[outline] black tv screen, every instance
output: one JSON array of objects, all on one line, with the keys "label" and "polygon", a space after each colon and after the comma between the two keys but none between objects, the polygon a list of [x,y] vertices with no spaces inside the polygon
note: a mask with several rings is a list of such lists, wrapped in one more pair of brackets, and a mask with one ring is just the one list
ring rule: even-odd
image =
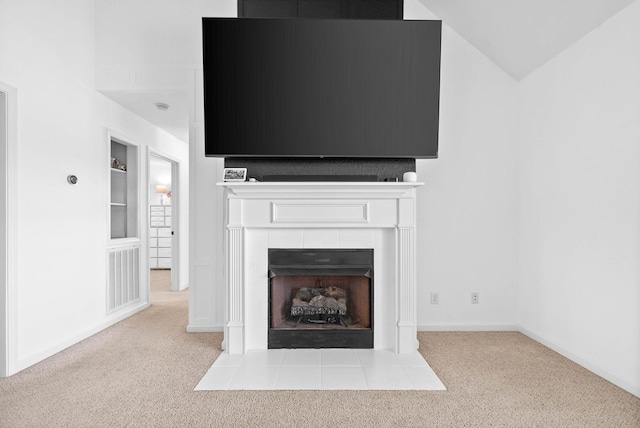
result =
[{"label": "black tv screen", "polygon": [[204,101],[205,105],[205,151],[207,156],[226,157],[245,157],[436,158],[438,151],[441,21],[203,18]]}]

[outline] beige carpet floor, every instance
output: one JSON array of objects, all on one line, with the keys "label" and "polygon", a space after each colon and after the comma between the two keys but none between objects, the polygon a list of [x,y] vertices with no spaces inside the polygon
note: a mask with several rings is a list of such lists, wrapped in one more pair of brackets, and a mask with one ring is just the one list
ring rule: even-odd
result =
[{"label": "beige carpet floor", "polygon": [[222,335],[218,333],[186,333],[188,302],[187,292],[169,292],[169,271],[154,271],[152,301],[150,308],[50,358],[0,382],[0,427],[118,427],[127,426],[208,427],[249,427],[280,426],[284,427],[337,426],[347,427],[438,426],[640,427],[640,399],[626,392],[523,335],[515,332],[419,332],[420,351],[447,387],[447,391],[252,391],[192,391],[219,354]]}]

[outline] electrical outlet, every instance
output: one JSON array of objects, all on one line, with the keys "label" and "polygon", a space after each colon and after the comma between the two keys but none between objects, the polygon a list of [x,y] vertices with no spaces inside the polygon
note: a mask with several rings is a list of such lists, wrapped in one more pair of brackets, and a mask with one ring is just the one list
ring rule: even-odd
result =
[{"label": "electrical outlet", "polygon": [[431,304],[437,305],[438,303],[439,305],[439,293],[435,292],[432,292],[430,298],[431,296]]},{"label": "electrical outlet", "polygon": [[479,293],[477,292],[472,292],[471,295],[471,303],[474,304],[479,304]]}]

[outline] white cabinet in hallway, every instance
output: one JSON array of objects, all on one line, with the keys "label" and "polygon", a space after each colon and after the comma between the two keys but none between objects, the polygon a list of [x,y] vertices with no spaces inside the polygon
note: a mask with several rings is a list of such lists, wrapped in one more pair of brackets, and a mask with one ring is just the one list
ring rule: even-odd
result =
[{"label": "white cabinet in hallway", "polygon": [[171,269],[172,244],[172,230],[171,225],[172,207],[164,205],[151,205],[150,210],[149,250],[149,264],[151,269]]}]

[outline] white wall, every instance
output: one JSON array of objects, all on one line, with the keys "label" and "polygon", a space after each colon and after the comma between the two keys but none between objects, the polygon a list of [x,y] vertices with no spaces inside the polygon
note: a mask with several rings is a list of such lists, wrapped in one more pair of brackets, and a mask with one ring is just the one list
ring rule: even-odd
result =
[{"label": "white wall", "polygon": [[190,112],[189,146],[190,156],[189,178],[190,182],[190,200],[189,223],[190,227],[189,252],[191,256],[189,274],[189,331],[221,330],[224,317],[224,300],[222,238],[222,191],[214,185],[222,176],[222,160],[204,157],[204,138],[202,72],[202,46],[201,17],[224,17],[237,16],[237,0],[192,0],[160,2],[153,0],[136,0],[124,2],[112,0],[96,0],[97,85],[100,89],[114,91],[184,91],[189,98]]},{"label": "white wall", "polygon": [[[517,127],[517,99],[513,80],[445,25],[443,39],[442,120],[440,160],[418,162],[419,179],[428,183],[420,190],[418,211],[419,301],[418,322],[423,328],[452,328],[456,327],[489,328],[515,328],[515,311],[513,304],[516,288],[515,225],[515,134]],[[222,191],[213,184],[221,178],[222,161],[203,157],[204,148],[202,106],[201,73],[197,73],[191,145],[192,185],[191,251],[192,255],[189,331],[222,330],[225,311],[224,256],[222,249]],[[405,5],[405,19],[434,19],[433,15],[415,0],[406,0]],[[441,297],[440,306],[427,305],[429,291],[438,291]],[[481,305],[470,305],[472,291],[481,292]],[[229,16],[230,9],[221,8],[217,16]]]},{"label": "white wall", "polygon": [[[17,361],[13,369],[22,369],[78,341],[112,322],[114,318],[105,316],[106,308],[107,182],[108,176],[107,127],[141,145],[141,176],[146,177],[146,145],[151,145],[188,163],[186,145],[104,97],[94,90],[95,44],[94,4],[83,0],[61,0],[53,3],[34,0],[3,1],[0,17],[0,80],[18,89],[18,158],[16,179],[18,184],[17,267]],[[80,179],[75,187],[66,183],[67,174],[75,174]],[[146,238],[146,228],[141,227],[142,239]]]},{"label": "white wall", "polygon": [[[515,320],[514,300],[515,292],[515,133],[517,122],[515,83],[501,70],[445,25],[443,39],[441,159],[418,162],[419,177],[428,184],[420,190],[419,203],[419,324],[428,328],[483,327],[494,328],[513,327]],[[97,42],[98,86],[113,89],[144,89],[162,82],[173,87],[186,86],[192,104],[190,137],[191,169],[191,228],[190,312],[189,331],[221,330],[224,322],[224,256],[222,252],[222,191],[214,185],[221,178],[222,160],[204,157],[202,81],[201,64],[201,16],[235,16],[237,3],[233,0],[211,2],[196,0],[157,3],[151,0],[124,1],[97,0]],[[404,7],[406,19],[434,19],[433,15],[416,0],[407,0]],[[427,304],[430,291],[440,292],[441,303],[437,306]],[[481,304],[470,306],[471,291],[480,292]]]},{"label": "white wall", "polygon": [[[515,286],[515,131],[517,124],[515,83],[501,70],[445,25],[443,37],[442,120],[440,160],[418,162],[419,177],[428,184],[420,190],[419,221],[419,325],[429,328],[482,327],[494,328],[513,327],[515,320],[514,300]],[[190,138],[191,164],[191,227],[190,314],[189,327],[190,331],[221,330],[224,321],[223,236],[221,200],[223,192],[214,185],[221,177],[222,161],[204,157],[200,18],[204,16],[235,16],[237,2],[233,0],[210,2],[194,0],[177,4],[166,2],[159,6],[151,0],[128,2],[97,0],[98,87],[134,90],[154,85],[161,81],[174,86],[186,85],[192,104]],[[433,15],[416,0],[406,0],[404,9],[406,19],[434,19]],[[441,303],[437,306],[427,304],[430,291],[440,292]],[[471,291],[480,292],[481,304],[470,306]],[[156,39],[163,40],[169,36],[171,40],[152,46]],[[115,21],[118,31],[112,31]]]},{"label": "white wall", "polygon": [[[445,24],[443,30],[440,159],[418,161],[419,179],[427,184],[419,190],[418,229],[419,324],[425,328],[507,328],[520,324],[528,333],[560,349],[588,366],[637,390],[640,380],[636,361],[640,360],[640,310],[638,258],[639,244],[638,99],[638,30],[632,25],[640,19],[637,2],[518,85]],[[175,2],[96,0],[95,51],[91,2],[67,0],[52,6],[39,1],[10,1],[0,17],[0,79],[20,90],[20,283],[21,359],[78,333],[76,325],[97,325],[103,321],[98,312],[104,308],[103,277],[94,273],[104,271],[104,231],[95,232],[106,216],[103,130],[106,125],[144,144],[153,139],[165,153],[174,150],[173,139],[93,91],[93,66],[97,64],[98,88],[136,90],[163,88],[186,90],[190,98],[191,253],[189,330],[221,329],[224,317],[221,191],[213,184],[220,179],[221,161],[204,157],[200,17],[236,15],[236,0]],[[405,1],[406,19],[430,19],[435,16],[416,0]],[[69,172],[81,177],[76,188],[62,182]],[[428,305],[430,291],[440,293],[440,305]],[[42,206],[58,206],[45,219],[39,214]],[[480,292],[480,305],[470,305],[470,292]],[[55,320],[41,331],[43,320]]]},{"label": "white wall", "polygon": [[[418,179],[426,183],[418,192],[418,324],[421,329],[515,329],[516,257],[516,192],[515,153],[517,137],[517,87],[515,81],[444,23],[443,28],[442,47],[439,158],[435,160],[417,160]],[[418,2],[406,0],[405,5],[405,19],[432,19],[433,15]],[[471,305],[471,292],[480,292],[480,305]],[[431,292],[439,293],[439,305],[429,305]]]},{"label": "white wall", "polygon": [[[192,96],[194,109],[191,115],[190,153],[191,157],[191,181],[197,184],[192,188],[192,198],[194,202],[191,208],[193,230],[190,243],[193,256],[191,262],[190,278],[195,287],[191,287],[189,310],[189,331],[222,331],[224,326],[226,284],[224,278],[225,256],[223,252],[224,238],[223,203],[223,190],[214,184],[222,180],[223,160],[216,158],[208,158],[204,156],[204,93],[202,69],[198,69],[194,76]],[[212,17],[237,16],[236,0],[226,0],[220,3],[220,8],[216,14],[206,15]],[[201,34],[197,42],[200,52],[202,49]]]},{"label": "white wall", "polygon": [[202,66],[201,35],[201,17],[230,16],[237,16],[237,0],[191,0],[169,1],[145,0],[96,0],[96,22],[99,36],[97,40],[97,64],[165,64]]},{"label": "white wall", "polygon": [[518,322],[527,333],[637,395],[640,395],[640,27],[640,2],[635,2],[521,82],[522,100],[522,129],[518,155],[519,207],[519,267]]}]

